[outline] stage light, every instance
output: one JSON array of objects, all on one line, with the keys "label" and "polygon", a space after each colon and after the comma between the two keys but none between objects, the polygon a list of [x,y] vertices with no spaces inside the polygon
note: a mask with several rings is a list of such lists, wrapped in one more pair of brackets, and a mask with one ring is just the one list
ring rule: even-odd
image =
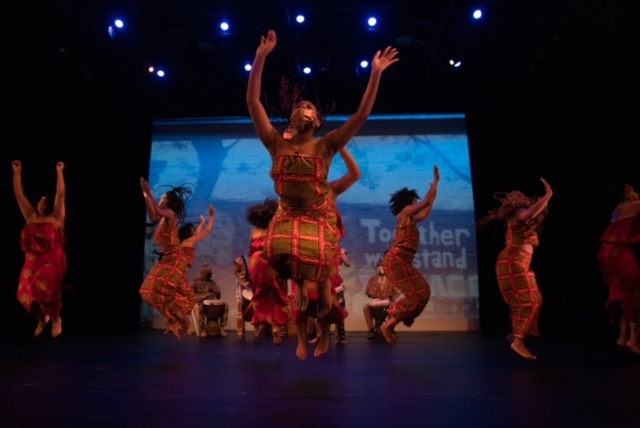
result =
[{"label": "stage light", "polygon": [[252,64],[248,63],[244,66],[245,71],[250,71],[252,68]]},{"label": "stage light", "polygon": [[305,17],[302,15],[300,14],[296,16],[296,22],[300,23],[300,24],[304,22],[305,21]]},{"label": "stage light", "polygon": [[370,27],[374,27],[377,23],[377,19],[374,17],[370,17],[367,22]]},{"label": "stage light", "polygon": [[107,31],[111,39],[114,40],[117,34],[116,28],[117,30],[121,29],[125,26],[124,25],[123,21],[119,19],[116,19],[112,25],[109,25]]},{"label": "stage light", "polygon": [[158,77],[163,77],[165,76],[165,72],[162,70],[158,70],[156,74],[157,74]]},{"label": "stage light", "polygon": [[360,64],[361,68],[367,68],[369,64],[368,61],[364,60],[360,62]]},{"label": "stage light", "polygon": [[153,73],[155,69],[153,66],[149,66],[148,69],[149,73]]},{"label": "stage light", "polygon": [[229,28],[230,28],[228,23],[223,21],[220,25],[220,27],[224,32],[225,30],[225,32],[229,30]]},{"label": "stage light", "polygon": [[459,60],[450,59],[449,62],[450,65],[455,68],[459,68],[461,65],[461,61]]},{"label": "stage light", "polygon": [[476,19],[480,19],[482,16],[482,11],[480,10],[475,10],[473,13],[473,18]]},{"label": "stage light", "polygon": [[307,66],[303,68],[303,73],[308,75],[309,74],[311,73],[311,68]]}]

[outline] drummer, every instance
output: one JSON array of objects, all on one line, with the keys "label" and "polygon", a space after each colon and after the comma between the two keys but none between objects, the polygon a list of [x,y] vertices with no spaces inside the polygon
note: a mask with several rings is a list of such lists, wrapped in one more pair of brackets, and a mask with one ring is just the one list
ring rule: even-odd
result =
[{"label": "drummer", "polygon": [[205,263],[201,266],[200,276],[194,280],[191,285],[193,287],[195,298],[193,303],[196,327],[196,331],[202,337],[207,336],[206,330],[207,322],[204,309],[204,305],[212,304],[219,305],[224,307],[220,320],[219,334],[222,336],[227,336],[227,333],[224,331],[227,321],[229,309],[228,304],[221,301],[221,291],[219,286],[212,278],[212,269]]}]

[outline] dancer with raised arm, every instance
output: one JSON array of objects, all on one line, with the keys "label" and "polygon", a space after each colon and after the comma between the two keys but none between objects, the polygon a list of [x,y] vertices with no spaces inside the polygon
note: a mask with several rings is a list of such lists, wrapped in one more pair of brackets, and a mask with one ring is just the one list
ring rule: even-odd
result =
[{"label": "dancer with raised arm", "polygon": [[[214,208],[211,204],[208,211],[209,217],[207,222],[201,214],[200,224],[196,227],[190,223],[183,224],[178,230],[178,245],[171,246],[169,250],[164,252],[160,261],[151,268],[139,291],[143,300],[162,314],[165,318],[167,325],[167,330],[172,332],[177,338],[181,339],[189,334],[192,325],[188,316],[192,309],[192,305],[195,300],[194,290],[189,284],[186,278],[186,273],[191,267],[195,258],[195,244],[206,238],[212,231],[215,212]],[[149,195],[145,191],[145,197],[149,196],[149,202],[152,206],[152,210],[158,211],[163,208],[153,198],[153,194]]]},{"label": "dancer with raised arm", "polygon": [[512,349],[521,356],[528,359],[537,359],[524,344],[527,335],[539,336],[538,319],[543,299],[537,284],[535,273],[530,268],[534,250],[539,244],[538,234],[542,230],[548,209],[548,204],[553,192],[548,182],[541,177],[546,193],[541,197],[528,197],[518,190],[507,193],[496,193],[493,197],[500,202],[501,206],[490,211],[476,224],[479,228],[494,220],[502,221],[506,225],[505,246],[498,256],[496,263],[496,274],[501,293],[505,303],[509,306],[512,331],[508,337]]},{"label": "dancer with raised arm", "polygon": [[12,163],[13,175],[13,189],[17,203],[26,223],[21,232],[20,245],[25,255],[25,260],[21,273],[16,297],[25,309],[39,321],[33,336],[39,336],[48,322],[52,320],[52,337],[57,338],[62,333],[62,322],[60,311],[62,306],[61,297],[62,282],[67,271],[67,258],[64,249],[66,238],[64,231],[66,214],[65,200],[66,196],[66,186],[63,172],[65,164],[59,161],[56,165],[57,184],[54,198],[48,195],[40,197],[34,206],[24,194],[22,182],[22,162],[15,159]]},{"label": "dancer with raised arm", "polygon": [[436,197],[440,176],[438,167],[434,164],[434,177],[429,190],[422,201],[418,202],[418,195],[416,191],[404,187],[392,195],[389,202],[391,212],[395,215],[397,220],[394,239],[390,248],[384,255],[380,265],[390,283],[404,295],[388,310],[389,319],[381,326],[381,331],[386,341],[394,345],[398,345],[398,340],[395,330],[395,326],[402,321],[406,326],[411,326],[416,318],[422,313],[430,298],[430,286],[422,274],[412,263],[415,255],[419,249],[420,235],[417,223],[426,219],[430,214]]},{"label": "dancer with raised arm", "polygon": [[[286,136],[279,133],[270,122],[269,116],[261,101],[261,80],[266,58],[276,48],[277,38],[275,31],[269,30],[266,36],[261,36],[249,77],[246,99],[248,110],[259,138],[271,156],[272,162],[271,174],[279,200],[279,207],[270,225],[265,244],[265,255],[282,279],[293,279],[298,288],[294,302],[295,310],[305,310],[308,304],[307,284],[313,283],[319,289],[318,310],[319,317],[328,313],[331,307],[331,294],[327,281],[332,268],[340,234],[337,225],[337,214],[334,206],[326,197],[330,190],[327,178],[334,155],[353,138],[365,122],[371,112],[376,96],[382,72],[392,64],[398,61],[396,48],[389,47],[376,53],[372,61],[370,78],[358,110],[338,128],[318,139],[313,136],[322,124],[320,113],[314,104],[302,99],[289,100],[292,107],[289,122],[289,131]],[[297,348],[296,355],[302,360],[307,358],[306,340]],[[328,351],[329,341],[320,341],[316,350],[317,356]]]}]

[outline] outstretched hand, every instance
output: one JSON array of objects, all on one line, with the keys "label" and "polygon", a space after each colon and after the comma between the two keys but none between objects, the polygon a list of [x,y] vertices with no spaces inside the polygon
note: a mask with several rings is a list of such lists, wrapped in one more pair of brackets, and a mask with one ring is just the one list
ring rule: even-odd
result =
[{"label": "outstretched hand", "polygon": [[263,55],[265,56],[271,53],[275,48],[277,44],[277,38],[276,34],[274,30],[269,30],[266,36],[261,36],[261,40],[256,52],[257,55]]},{"label": "outstretched hand", "polygon": [[209,216],[212,217],[215,215],[215,209],[213,205],[209,205]]},{"label": "outstretched hand", "polygon": [[56,170],[57,172],[61,172],[64,168],[64,163],[60,161],[61,162],[57,162],[56,166]]},{"label": "outstretched hand", "polygon": [[400,60],[396,57],[398,53],[398,49],[389,46],[383,50],[385,51],[377,51],[373,59],[372,64],[372,70],[381,72],[383,71],[392,64]]},{"label": "outstretched hand", "polygon": [[548,194],[550,197],[553,193],[553,192],[550,185],[549,184],[544,178],[539,179],[541,180],[545,188],[546,194]]},{"label": "outstretched hand", "polygon": [[144,197],[153,197],[153,194],[151,188],[149,184],[145,179],[141,177],[140,180],[141,189],[142,189]]},{"label": "outstretched hand", "polygon": [[19,173],[21,172],[22,164],[21,166],[21,161],[17,160],[14,160],[11,162],[13,171]]},{"label": "outstretched hand", "polygon": [[438,184],[440,179],[440,174],[438,166],[435,163],[434,165],[434,181],[430,184],[435,185],[433,184]]}]

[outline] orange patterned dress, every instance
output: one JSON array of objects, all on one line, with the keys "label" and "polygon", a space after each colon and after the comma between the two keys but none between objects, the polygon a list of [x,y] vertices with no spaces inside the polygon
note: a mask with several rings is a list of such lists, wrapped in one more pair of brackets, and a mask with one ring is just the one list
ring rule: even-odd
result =
[{"label": "orange patterned dress", "polygon": [[143,300],[151,306],[158,310],[170,323],[176,320],[175,314],[181,310],[185,315],[191,311],[195,296],[193,288],[189,286],[186,277],[186,273],[192,265],[195,255],[195,247],[179,246],[170,251],[164,253],[162,259],[151,268],[139,291]]},{"label": "orange patterned dress", "polygon": [[25,261],[21,273],[16,297],[30,314],[33,310],[33,304],[39,304],[42,315],[59,315],[61,307],[61,294],[62,282],[67,269],[67,259],[64,247],[66,240],[63,230],[58,229],[51,223],[31,223],[24,226],[21,233],[20,245],[25,254]]},{"label": "orange patterned dress", "polygon": [[530,268],[533,254],[524,250],[518,246],[529,244],[536,248],[539,243],[536,225],[532,225],[522,222],[508,222],[505,234],[505,248],[499,253],[496,264],[496,274],[499,286],[503,299],[509,307],[511,322],[514,336],[524,338],[528,335],[539,336],[538,319],[543,300],[537,284],[535,273]]},{"label": "orange patterned dress", "polygon": [[282,197],[304,199],[318,199],[317,203],[308,208],[289,207],[280,200],[279,206],[270,224],[264,249],[265,257],[283,279],[293,279],[300,282],[306,280],[323,282],[328,278],[334,263],[334,258],[341,232],[337,229],[337,215],[334,205],[324,196],[331,190],[327,181],[328,168],[320,158],[297,154],[279,157],[272,167],[270,174],[273,180],[276,193]]},{"label": "orange patterned dress", "polygon": [[430,286],[422,274],[412,263],[419,246],[419,232],[416,224],[412,222],[407,225],[400,225],[396,227],[394,240],[390,249],[383,257],[381,265],[390,283],[401,291],[404,297],[397,301],[388,311],[389,316],[401,321],[407,326],[411,326],[416,318],[420,315],[428,303],[431,293]]}]

